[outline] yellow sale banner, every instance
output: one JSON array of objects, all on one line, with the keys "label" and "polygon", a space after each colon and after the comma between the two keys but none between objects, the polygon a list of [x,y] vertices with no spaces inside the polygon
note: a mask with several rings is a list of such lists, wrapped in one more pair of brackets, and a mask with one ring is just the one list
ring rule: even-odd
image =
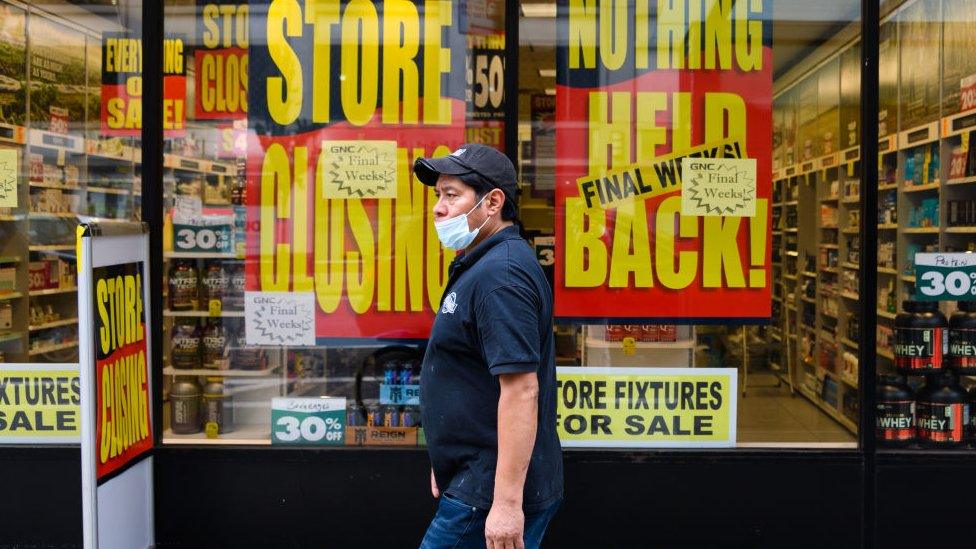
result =
[{"label": "yellow sale banner", "polygon": [[557,430],[563,447],[734,447],[736,442],[737,384],[737,370],[730,368],[619,368],[559,367],[557,371]]},{"label": "yellow sale banner", "polygon": [[0,443],[49,443],[78,442],[80,434],[80,387],[78,366],[74,364],[8,364],[0,366]]}]

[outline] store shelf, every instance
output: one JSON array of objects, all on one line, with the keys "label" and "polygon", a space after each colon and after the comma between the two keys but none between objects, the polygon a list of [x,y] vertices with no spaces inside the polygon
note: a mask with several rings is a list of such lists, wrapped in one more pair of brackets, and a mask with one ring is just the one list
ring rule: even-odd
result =
[{"label": "store shelf", "polygon": [[788,201],[784,203],[787,206],[798,206],[799,202],[798,200],[791,200],[793,201]]},{"label": "store shelf", "polygon": [[205,252],[164,252],[164,258],[169,259],[237,259],[238,257],[236,253],[232,252],[227,253]]},{"label": "store shelf", "polygon": [[77,185],[68,185],[51,183],[35,182],[30,182],[29,185],[32,188],[40,188],[55,189],[71,191],[80,191],[84,189]]},{"label": "store shelf", "polygon": [[841,267],[848,269],[857,270],[859,269],[859,265],[854,263],[846,262],[841,262]]},{"label": "store shelf", "polygon": [[794,275],[788,274],[783,274],[783,278],[794,281],[798,280],[796,279],[798,278]]},{"label": "store shelf", "polygon": [[907,227],[902,230],[903,233],[908,234],[938,234],[940,229],[937,227]]},{"label": "store shelf", "polygon": [[894,361],[894,356],[891,351],[880,347],[876,348],[877,355]]},{"label": "store shelf", "polygon": [[890,313],[890,312],[879,309],[877,309],[877,316],[879,317],[886,318],[894,321],[897,315],[896,313]]},{"label": "store shelf", "polygon": [[820,199],[821,204],[822,203],[834,203],[839,201],[839,197],[838,196],[834,196],[832,197],[828,197]]},{"label": "store shelf", "polygon": [[858,344],[847,338],[840,338],[839,341],[844,345],[850,348],[854,349],[858,349]]},{"label": "store shelf", "polygon": [[838,319],[839,318],[837,313],[833,313],[826,311],[821,311],[821,315],[823,315],[834,319]]},{"label": "store shelf", "polygon": [[891,183],[889,184],[881,184],[877,187],[879,191],[898,190],[898,184],[896,183]]},{"label": "store shelf", "polygon": [[808,303],[815,304],[818,302],[814,299],[806,296],[801,296],[801,300]]},{"label": "store shelf", "polygon": [[164,375],[175,376],[221,377],[261,378],[262,377],[268,377],[282,367],[278,365],[262,370],[240,370],[230,369],[226,370],[208,369],[181,369],[170,366],[165,367],[163,370]]},{"label": "store shelf", "polygon": [[898,225],[894,223],[888,223],[884,224],[878,224],[877,227],[880,230],[896,230],[898,227]]},{"label": "store shelf", "polygon": [[885,274],[897,275],[899,273],[896,269],[884,267],[878,267],[877,270],[878,273]]},{"label": "store shelf", "polygon": [[796,228],[789,227],[784,229],[784,232],[794,233],[798,232],[798,229]]},{"label": "store shelf", "polygon": [[802,394],[831,417],[854,434],[858,433],[856,424],[837,410],[827,403],[805,386],[799,384],[798,388],[801,394]]},{"label": "store shelf", "polygon": [[937,181],[935,182],[923,185],[907,185],[903,188],[903,192],[908,193],[914,193],[927,191],[934,190],[938,190],[941,186],[941,182]]},{"label": "store shelf", "polygon": [[817,274],[818,273],[808,271],[804,271],[800,273],[803,274],[801,275],[807,277],[812,278],[816,278]]},{"label": "store shelf", "polygon": [[36,252],[63,251],[75,251],[76,247],[74,244],[57,244],[55,245],[32,245],[28,247],[29,251]]},{"label": "store shelf", "polygon": [[74,325],[78,324],[78,318],[70,318],[68,319],[63,319],[42,324],[29,326],[29,331],[36,331],[54,328],[64,326]]},{"label": "store shelf", "polygon": [[8,293],[4,293],[0,294],[0,301],[6,301],[10,300],[17,299],[23,296],[23,294],[19,292],[12,292]]},{"label": "store shelf", "polygon": [[784,253],[788,256],[797,257],[799,256],[799,252],[798,251],[788,250]]},{"label": "store shelf", "polygon": [[26,219],[26,214],[0,214],[0,221],[20,221]]},{"label": "store shelf", "polygon": [[976,226],[957,226],[955,227],[947,227],[945,230],[946,233],[959,234],[976,234]]},{"label": "store shelf", "polygon": [[68,342],[31,349],[27,352],[29,356],[35,356],[67,349],[78,347],[79,343],[77,340],[72,342]]},{"label": "store shelf", "polygon": [[820,244],[819,247],[825,249],[839,249],[839,245],[837,244]]},{"label": "store shelf", "polygon": [[846,228],[843,228],[841,232],[845,234],[859,234],[860,230],[859,228],[855,228],[850,227]]},{"label": "store shelf", "polygon": [[237,317],[244,317],[244,311],[235,311],[231,310],[227,311],[223,311],[218,315],[213,315],[208,311],[204,310],[174,311],[163,309],[163,317],[220,317],[224,318]]},{"label": "store shelf", "polygon": [[916,278],[915,276],[907,275],[902,275],[900,280],[907,282],[914,283],[916,282]]},{"label": "store shelf", "polygon": [[70,287],[56,288],[51,289],[37,290],[33,290],[29,291],[29,296],[42,296],[59,294],[73,292],[77,291],[77,286]]},{"label": "store shelf", "polygon": [[835,224],[827,224],[819,226],[821,229],[836,230],[840,227],[839,226]]},{"label": "store shelf", "polygon": [[115,188],[105,187],[95,187],[89,186],[86,190],[90,193],[105,194],[122,195],[126,195],[130,194],[130,190],[126,189]]},{"label": "store shelf", "polygon": [[976,176],[969,176],[971,177],[958,178],[954,179],[950,179],[946,181],[946,185],[962,185],[976,183]]},{"label": "store shelf", "polygon": [[860,196],[854,196],[850,197],[846,197],[841,200],[842,203],[849,204],[856,204],[860,202]]},{"label": "store shelf", "polygon": [[216,438],[208,438],[204,432],[188,435],[182,435],[174,434],[171,429],[165,429],[163,436],[162,444],[211,445],[271,445],[270,425],[266,426],[246,425],[235,425],[234,430]]},{"label": "store shelf", "polygon": [[45,218],[56,219],[74,219],[84,214],[82,214],[75,212],[43,212],[29,211],[28,214],[30,218],[47,219]]},{"label": "store shelf", "polygon": [[[635,344],[637,349],[691,349],[695,347],[695,339],[680,339],[674,342],[636,342]],[[618,341],[607,341],[593,337],[588,337],[584,340],[588,348],[601,349],[622,348],[622,342]]]},{"label": "store shelf", "polygon": [[840,295],[844,298],[856,301],[860,299],[859,298],[858,294],[849,292],[841,292]]},{"label": "store shelf", "polygon": [[0,334],[0,343],[3,343],[11,341],[17,340],[23,337],[23,332],[8,332],[10,333]]}]

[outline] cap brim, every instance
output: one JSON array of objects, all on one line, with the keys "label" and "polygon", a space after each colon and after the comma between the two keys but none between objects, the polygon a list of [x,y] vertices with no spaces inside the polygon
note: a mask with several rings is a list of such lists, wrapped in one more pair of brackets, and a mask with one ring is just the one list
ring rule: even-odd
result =
[{"label": "cap brim", "polygon": [[445,156],[436,158],[419,158],[415,161],[414,168],[414,172],[419,180],[424,184],[428,186],[434,186],[441,175],[462,175],[473,171],[470,167],[466,166],[452,156]]}]

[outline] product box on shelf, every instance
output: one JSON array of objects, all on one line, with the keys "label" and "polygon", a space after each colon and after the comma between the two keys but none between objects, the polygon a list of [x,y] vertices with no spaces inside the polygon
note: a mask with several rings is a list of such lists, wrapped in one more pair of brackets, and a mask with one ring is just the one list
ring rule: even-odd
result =
[{"label": "product box on shelf", "polygon": [[11,330],[13,325],[12,312],[13,309],[9,301],[0,303],[0,332],[5,332]]},{"label": "product box on shelf", "polygon": [[0,267],[0,294],[10,293],[16,290],[16,268],[12,267]]},{"label": "product box on shelf", "polygon": [[60,264],[55,260],[31,261],[28,266],[28,290],[38,290],[51,289],[59,287],[60,275]]}]

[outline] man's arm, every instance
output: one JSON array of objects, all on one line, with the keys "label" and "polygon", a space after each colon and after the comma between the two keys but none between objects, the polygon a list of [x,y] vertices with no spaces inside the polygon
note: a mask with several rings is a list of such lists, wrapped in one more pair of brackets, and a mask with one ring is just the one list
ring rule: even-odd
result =
[{"label": "man's arm", "polygon": [[497,415],[498,427],[498,450],[495,477],[493,504],[486,521],[485,535],[489,549],[496,547],[523,547],[524,516],[522,508],[524,484],[536,437],[538,419],[538,398],[539,390],[537,374],[533,372],[498,375],[500,390]]}]

